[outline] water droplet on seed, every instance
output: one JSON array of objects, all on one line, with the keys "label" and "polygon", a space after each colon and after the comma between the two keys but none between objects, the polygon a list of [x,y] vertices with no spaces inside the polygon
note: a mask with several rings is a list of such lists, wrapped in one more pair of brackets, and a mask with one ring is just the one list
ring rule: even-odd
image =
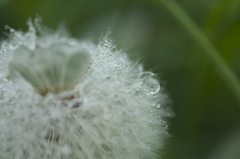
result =
[{"label": "water droplet on seed", "polygon": [[159,92],[160,88],[160,86],[157,80],[156,80],[152,78],[148,77],[144,79],[142,83],[142,87],[151,94],[155,94],[155,93]]}]

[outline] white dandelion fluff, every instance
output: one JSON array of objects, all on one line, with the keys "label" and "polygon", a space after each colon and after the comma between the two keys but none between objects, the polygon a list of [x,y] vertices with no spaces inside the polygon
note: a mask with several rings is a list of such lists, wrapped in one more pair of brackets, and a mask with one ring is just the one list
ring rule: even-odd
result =
[{"label": "white dandelion fluff", "polygon": [[160,86],[154,74],[150,72],[144,72],[141,65],[131,62],[123,52],[116,49],[109,38],[104,37],[98,45],[89,42],[76,40],[58,32],[51,32],[40,27],[36,19],[34,24],[28,21],[29,29],[26,33],[9,28],[10,32],[9,40],[3,43],[0,54],[0,152],[0,159],[140,159],[153,159],[158,158],[157,151],[162,147],[166,132],[166,123],[163,119],[167,114],[163,108],[166,97],[160,90]]}]

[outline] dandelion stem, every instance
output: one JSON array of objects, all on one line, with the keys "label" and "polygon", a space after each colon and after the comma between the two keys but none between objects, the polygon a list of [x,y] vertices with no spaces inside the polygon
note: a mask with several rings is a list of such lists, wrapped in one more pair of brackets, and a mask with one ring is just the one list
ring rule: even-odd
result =
[{"label": "dandelion stem", "polygon": [[188,14],[184,11],[182,7],[173,0],[156,0],[159,2],[176,18],[195,40],[205,51],[205,54],[209,59],[211,63],[218,73],[219,75],[229,88],[235,96],[240,104],[240,84],[238,78],[221,56],[216,48],[212,45],[210,41],[203,32],[193,21]]}]

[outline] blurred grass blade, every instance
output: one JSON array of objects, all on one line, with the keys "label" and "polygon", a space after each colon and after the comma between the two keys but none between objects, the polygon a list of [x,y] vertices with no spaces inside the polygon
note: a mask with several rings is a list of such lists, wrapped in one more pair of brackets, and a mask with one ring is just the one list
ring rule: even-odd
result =
[{"label": "blurred grass blade", "polygon": [[197,25],[193,22],[188,14],[183,10],[181,6],[180,6],[173,0],[157,0],[176,18],[196,41],[204,50],[205,55],[207,56],[211,63],[225,83],[234,94],[240,105],[240,84],[238,78],[228,65],[220,55],[218,51],[211,43],[205,35]]}]

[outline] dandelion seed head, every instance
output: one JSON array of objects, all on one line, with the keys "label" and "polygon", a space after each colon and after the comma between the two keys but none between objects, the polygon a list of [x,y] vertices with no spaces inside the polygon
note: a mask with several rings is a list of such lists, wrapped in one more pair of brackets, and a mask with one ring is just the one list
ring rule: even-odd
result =
[{"label": "dandelion seed head", "polygon": [[11,35],[8,45],[2,47],[3,53],[1,51],[0,58],[1,63],[0,68],[0,128],[0,158],[5,159],[76,159],[80,158],[85,159],[137,159],[141,158],[146,159],[154,159],[158,157],[155,152],[162,147],[164,138],[168,135],[166,132],[167,128],[164,118],[167,114],[163,106],[165,105],[166,95],[160,90],[160,86],[154,74],[149,72],[144,72],[140,64],[132,62],[121,50],[117,50],[110,39],[107,37],[103,37],[98,45],[89,42],[76,40],[68,37],[57,32],[53,33],[44,31],[40,25],[35,20],[34,24],[28,21],[29,31],[26,33],[10,29]]}]

